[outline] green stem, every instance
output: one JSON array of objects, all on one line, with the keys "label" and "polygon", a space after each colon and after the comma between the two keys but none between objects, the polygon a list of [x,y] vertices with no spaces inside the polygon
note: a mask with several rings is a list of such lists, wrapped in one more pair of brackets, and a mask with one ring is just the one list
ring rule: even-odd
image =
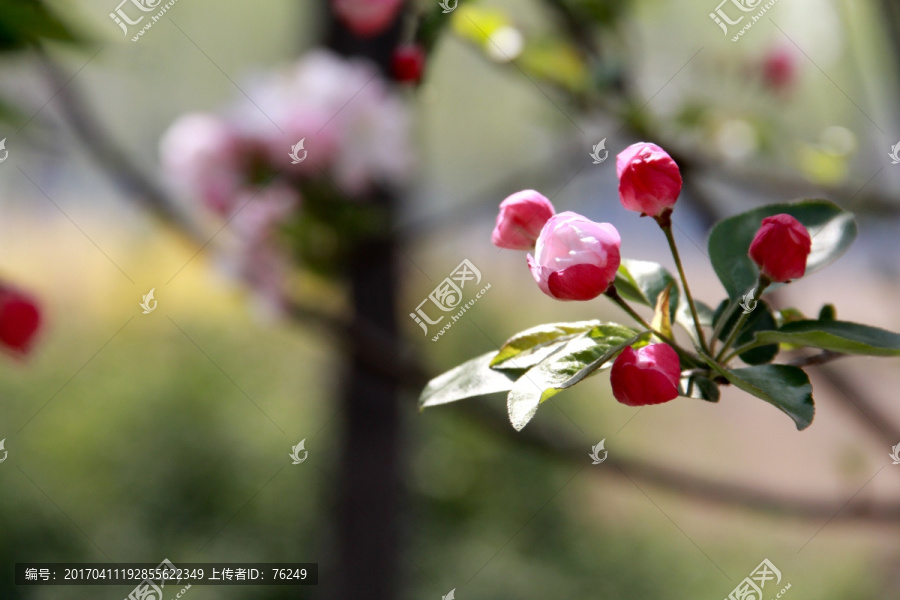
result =
[{"label": "green stem", "polygon": [[706,353],[710,353],[700,320],[688,283],[672,231],[671,220],[671,210],[656,218],[657,221],[665,235],[674,259],[683,287],[689,306],[696,330],[701,349]]},{"label": "green stem", "polygon": [[703,363],[694,355],[683,348],[670,337],[656,330],[619,295],[614,285],[610,285],[605,294],[607,296],[637,322],[665,342],[674,348],[678,354],[688,362],[695,365],[702,365]]},{"label": "green stem", "polygon": [[[729,336],[716,356],[716,361],[720,362],[739,336],[741,330],[752,311],[742,311],[742,313],[734,327],[733,327]],[[771,281],[761,274],[756,286],[750,296],[748,304],[754,304],[761,296],[764,290],[770,285]],[[730,357],[734,357],[733,353]]]},{"label": "green stem", "polygon": [[711,355],[715,352],[716,346],[723,329],[727,323],[730,320],[740,304],[736,299],[729,299],[724,311],[718,320],[713,330],[710,342]]}]

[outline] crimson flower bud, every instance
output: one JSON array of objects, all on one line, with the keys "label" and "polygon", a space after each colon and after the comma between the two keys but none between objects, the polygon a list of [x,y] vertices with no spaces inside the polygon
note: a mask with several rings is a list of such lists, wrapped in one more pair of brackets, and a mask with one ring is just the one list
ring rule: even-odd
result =
[{"label": "crimson flower bud", "polygon": [[425,52],[421,45],[417,44],[411,44],[395,49],[393,54],[391,64],[393,76],[396,81],[403,83],[418,83],[421,79],[423,75],[425,66]]},{"label": "crimson flower bud", "polygon": [[682,188],[682,180],[678,165],[664,150],[655,144],[640,142],[628,147],[617,156],[617,172],[619,180],[619,189],[620,201],[626,209],[657,218],[674,206]]},{"label": "crimson flower bud", "polygon": [[21,354],[27,354],[42,320],[38,306],[29,296],[9,288],[0,287],[0,344],[8,349]]},{"label": "crimson flower bud", "polygon": [[557,300],[590,300],[605,292],[614,280],[620,263],[620,247],[621,241],[618,231],[610,223],[596,223],[574,212],[564,212],[550,218],[541,231],[536,243],[535,256],[527,255],[527,262],[534,278],[543,292]]},{"label": "crimson flower bud", "polygon": [[779,47],[767,53],[763,59],[762,68],[763,82],[770,89],[776,92],[785,91],[791,88],[797,80],[797,60],[795,55],[791,50],[786,47]]},{"label": "crimson flower bud", "polygon": [[659,404],[673,400],[679,395],[680,364],[678,355],[672,347],[663,342],[642,347],[636,351],[630,346],[625,348],[615,360],[611,369],[610,380],[614,396],[620,403],[630,406],[641,406]]},{"label": "crimson flower bud", "polygon": [[519,250],[528,250],[534,247],[539,234],[545,224],[555,213],[554,207],[548,199],[538,192],[533,190],[524,190],[511,195],[501,202],[500,209],[492,235],[492,243],[499,248]]},{"label": "crimson flower bud", "polygon": [[759,267],[762,274],[774,282],[785,282],[801,277],[805,274],[807,260],[811,250],[811,238],[806,228],[796,219],[790,215],[782,213],[764,219],[751,244],[748,255]]}]

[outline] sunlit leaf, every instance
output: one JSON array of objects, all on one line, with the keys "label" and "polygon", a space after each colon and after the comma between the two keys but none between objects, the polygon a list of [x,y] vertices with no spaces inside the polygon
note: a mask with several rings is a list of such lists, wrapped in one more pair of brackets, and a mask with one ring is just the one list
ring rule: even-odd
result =
[{"label": "sunlit leaf", "polygon": [[420,409],[452,402],[467,398],[499,392],[504,392],[511,389],[515,381],[525,370],[494,370],[489,367],[491,358],[496,354],[492,351],[470,360],[431,380],[420,395],[419,402]]},{"label": "sunlit leaf", "polygon": [[577,383],[603,367],[610,366],[610,362],[622,349],[638,340],[644,333],[624,326],[613,324],[603,324],[567,342],[564,347],[522,375],[512,387],[507,399],[507,404],[510,420],[515,429],[520,430],[533,418],[540,404],[560,391]]}]

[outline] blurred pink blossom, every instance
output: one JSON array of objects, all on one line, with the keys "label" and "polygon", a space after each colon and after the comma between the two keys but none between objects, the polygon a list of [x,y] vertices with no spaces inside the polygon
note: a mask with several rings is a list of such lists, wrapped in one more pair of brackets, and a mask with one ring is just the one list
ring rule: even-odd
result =
[{"label": "blurred pink blossom", "polygon": [[[160,141],[161,162],[169,179],[185,196],[196,200],[221,217],[228,217],[228,225],[236,239],[226,251],[227,269],[248,283],[273,308],[283,304],[284,281],[290,272],[290,251],[277,234],[281,225],[302,207],[302,195],[307,189],[316,194],[331,194],[331,201],[361,200],[377,186],[403,183],[409,177],[413,163],[410,110],[393,86],[380,76],[374,65],[362,60],[348,60],[326,51],[313,51],[285,70],[256,75],[245,88],[250,101],[242,100],[223,116],[190,112],[175,121]],[[302,160],[296,161],[290,155],[295,147],[301,148]]]},{"label": "blurred pink blossom", "polygon": [[391,24],[402,5],[402,0],[332,0],[332,7],[339,19],[349,28],[360,37],[368,37],[376,35],[382,32]]},{"label": "blurred pink blossom", "polygon": [[240,170],[241,141],[239,131],[228,122],[213,115],[201,113],[189,113],[179,118],[163,136],[160,146],[163,168],[177,187],[186,194],[197,198],[203,202],[207,208],[224,215],[230,212],[243,176]]},{"label": "blurred pink blossom", "polygon": [[[286,167],[286,173],[293,177],[319,176],[324,169],[345,195],[356,196],[363,194],[375,184],[404,181],[409,175],[413,162],[411,143],[411,120],[408,106],[370,63],[362,60],[347,60],[325,51],[310,52],[289,70],[255,80],[248,91],[256,105],[246,105],[240,108],[242,126],[268,133],[264,141],[270,159],[277,165]],[[302,163],[292,165],[286,150],[304,138],[308,156]],[[273,123],[285,130],[280,132]]]}]

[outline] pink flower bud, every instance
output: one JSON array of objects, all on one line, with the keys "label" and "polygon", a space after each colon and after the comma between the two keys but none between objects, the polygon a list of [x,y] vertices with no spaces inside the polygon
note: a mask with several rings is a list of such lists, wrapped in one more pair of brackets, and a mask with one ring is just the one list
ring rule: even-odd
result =
[{"label": "pink flower bud", "polygon": [[41,318],[38,306],[29,296],[8,288],[0,288],[0,344],[8,349],[21,354],[25,354],[29,351],[35,335],[40,326]]},{"label": "pink flower bud", "polygon": [[395,49],[393,54],[391,67],[394,79],[399,82],[404,83],[418,83],[422,78],[425,67],[425,52],[422,46],[418,44],[412,44]]},{"label": "pink flower bud", "polygon": [[524,190],[511,195],[501,202],[500,209],[492,235],[492,242],[496,247],[517,250],[528,250],[534,247],[539,234],[547,221],[555,214],[554,207],[548,199],[538,192],[533,190]]},{"label": "pink flower bud", "polygon": [[610,380],[614,396],[620,403],[630,406],[641,406],[659,404],[673,400],[679,393],[678,386],[681,372],[679,358],[675,350],[667,344],[659,343],[642,347],[636,351],[630,347],[626,347],[615,360],[611,369]]},{"label": "pink flower bud", "polygon": [[764,219],[750,246],[749,256],[759,267],[762,274],[775,282],[785,282],[804,276],[807,260],[811,250],[811,239],[807,230],[797,219],[787,214],[778,214]]},{"label": "pink flower bud", "polygon": [[670,156],[661,148],[654,144],[639,142],[628,147],[617,156],[617,172],[619,179],[619,192],[622,205],[627,209],[654,217],[658,217],[674,206],[682,188],[682,180],[678,166]]},{"label": "pink flower bud", "polygon": [[765,54],[762,63],[762,73],[764,85],[773,91],[778,92],[789,90],[797,80],[797,59],[795,53],[787,47],[778,47]]},{"label": "pink flower bud", "polygon": [[534,278],[543,292],[558,300],[590,300],[605,292],[614,280],[620,263],[620,236],[615,227],[608,223],[596,223],[576,213],[565,212],[551,217],[542,229],[536,243],[535,256],[528,254],[527,261]]},{"label": "pink flower bud", "polygon": [[343,23],[357,35],[361,37],[369,37],[374,36],[384,31],[390,25],[404,0],[332,0],[332,6],[335,13]]}]

